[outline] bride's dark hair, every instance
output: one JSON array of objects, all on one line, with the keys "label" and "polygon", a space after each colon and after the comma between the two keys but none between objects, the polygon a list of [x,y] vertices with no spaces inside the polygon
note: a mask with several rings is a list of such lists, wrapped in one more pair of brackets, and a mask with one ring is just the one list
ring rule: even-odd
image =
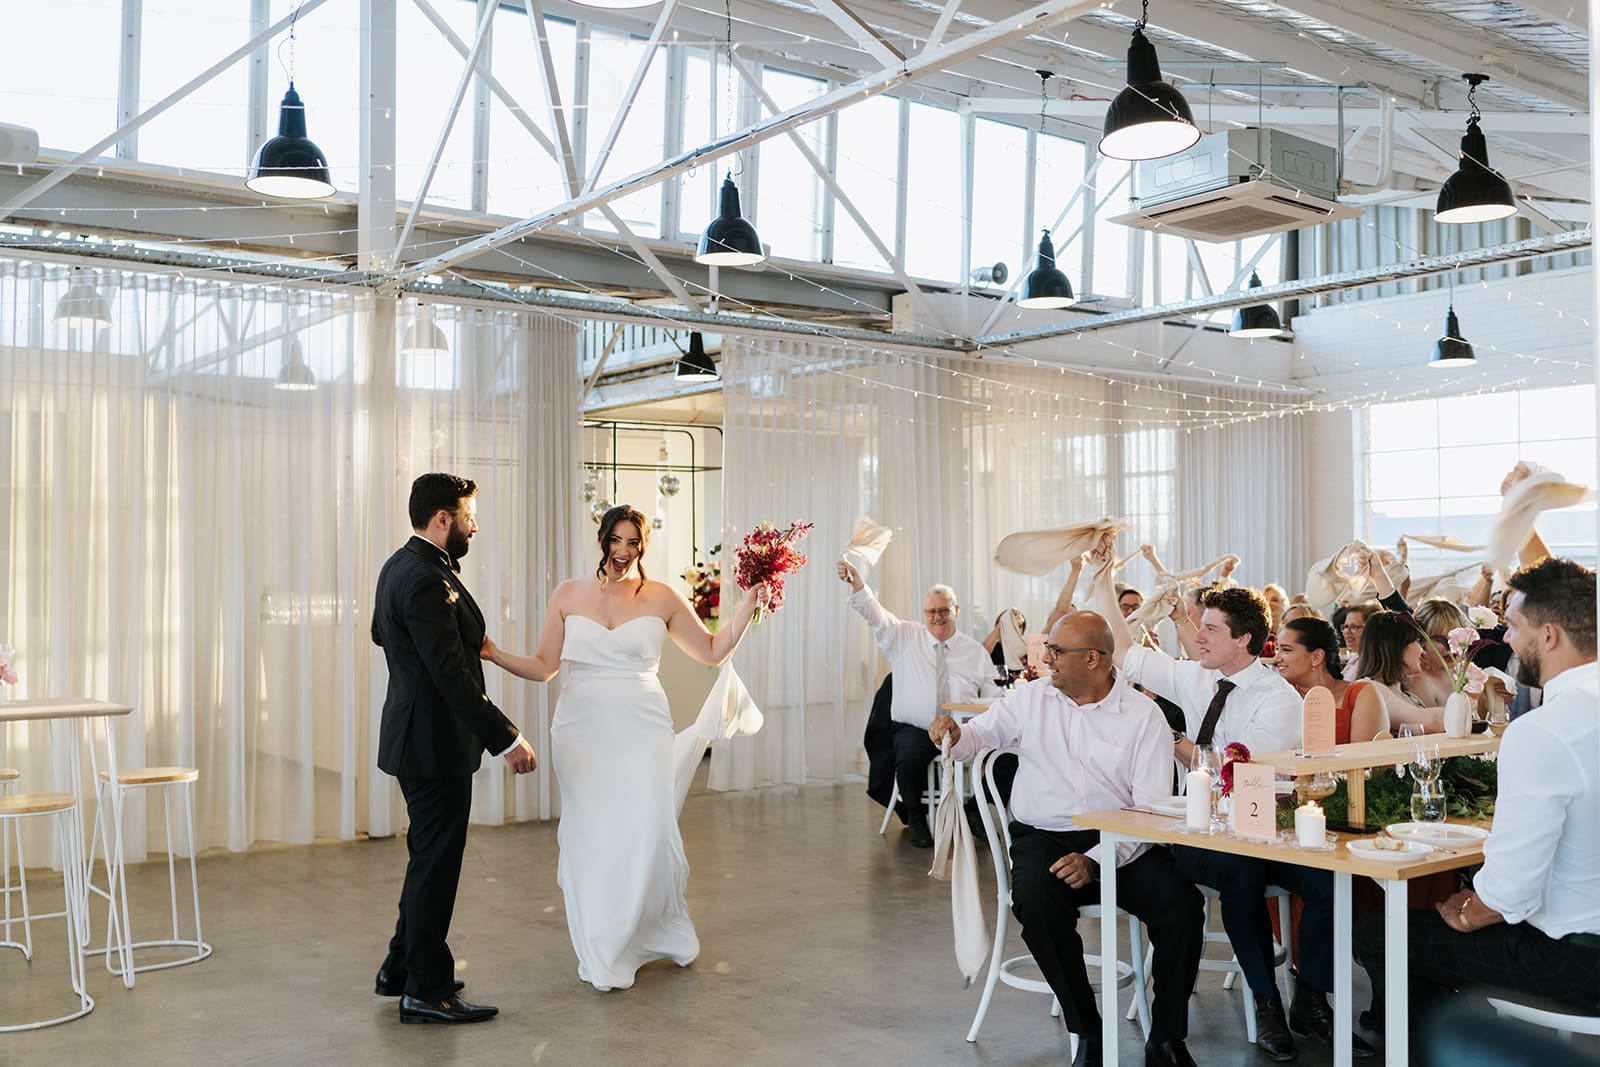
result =
[{"label": "bride's dark hair", "polygon": [[641,512],[629,505],[619,504],[605,511],[601,517],[598,539],[601,555],[595,574],[603,582],[607,581],[606,562],[609,554],[608,543],[618,524],[625,521],[632,522],[639,531],[640,553],[637,563],[640,582],[636,595],[643,590],[648,581],[643,562],[643,556],[648,543],[650,527],[649,522]]}]

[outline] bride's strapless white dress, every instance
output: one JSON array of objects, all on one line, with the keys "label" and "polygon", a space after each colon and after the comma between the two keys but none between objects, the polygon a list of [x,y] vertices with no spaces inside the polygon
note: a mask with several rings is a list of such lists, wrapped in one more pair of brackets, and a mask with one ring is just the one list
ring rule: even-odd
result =
[{"label": "bride's strapless white dress", "polygon": [[670,707],[656,674],[667,624],[656,616],[641,616],[610,629],[585,616],[567,615],[562,653],[564,682],[551,726],[552,757],[560,794],[558,878],[581,979],[599,990],[631,988],[640,965],[664,958],[686,967],[699,953],[699,942],[684,901],[688,867],[676,819],[691,776],[710,739],[759,729],[760,715],[728,666],[694,726],[675,737]]}]

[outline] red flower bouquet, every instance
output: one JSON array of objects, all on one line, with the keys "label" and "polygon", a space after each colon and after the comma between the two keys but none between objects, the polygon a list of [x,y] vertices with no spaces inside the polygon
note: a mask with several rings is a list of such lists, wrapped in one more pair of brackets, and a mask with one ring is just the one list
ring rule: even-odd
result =
[{"label": "red flower bouquet", "polygon": [[1240,742],[1233,742],[1224,747],[1224,762],[1220,773],[1221,789],[1221,796],[1230,796],[1233,786],[1233,763],[1238,762],[1250,762],[1250,750]]},{"label": "red flower bouquet", "polygon": [[796,572],[807,563],[807,557],[796,549],[795,544],[809,533],[815,524],[795,522],[782,532],[765,521],[745,536],[735,551],[736,566],[735,581],[740,590],[748,590],[758,585],[765,585],[769,592],[769,601],[764,611],[758,608],[754,621],[760,622],[766,614],[777,611],[783,605],[785,576]]}]

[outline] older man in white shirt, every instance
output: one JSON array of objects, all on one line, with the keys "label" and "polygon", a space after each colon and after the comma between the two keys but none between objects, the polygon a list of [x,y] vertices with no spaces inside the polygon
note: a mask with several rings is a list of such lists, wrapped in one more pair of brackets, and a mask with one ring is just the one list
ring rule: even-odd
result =
[{"label": "older man in white shirt", "polygon": [[960,607],[952,588],[936,584],[924,597],[922,624],[900,620],[879,603],[854,566],[842,560],[837,564],[837,575],[853,589],[848,604],[866,620],[878,647],[889,661],[893,680],[890,712],[895,771],[901,802],[900,813],[911,845],[928,849],[934,845],[923,803],[928,768],[937,753],[926,732],[944,703],[957,703],[999,694],[992,658],[977,639],[957,631]]},{"label": "older man in white shirt", "polygon": [[[1115,639],[1115,654],[1126,681],[1179,704],[1187,729],[1173,731],[1175,758],[1187,767],[1197,745],[1220,748],[1237,741],[1253,752],[1289,750],[1299,746],[1303,701],[1291,685],[1259,659],[1270,628],[1270,609],[1261,594],[1243,587],[1210,590],[1202,596],[1202,617],[1197,629],[1185,613],[1177,613],[1181,636],[1194,646],[1199,658],[1180,662],[1161,650],[1140,647],[1118,611],[1108,568],[1100,571],[1094,590],[1094,605],[1107,616]],[[1297,1057],[1291,1028],[1332,1043],[1333,1012],[1327,998],[1333,983],[1333,877],[1328,871],[1202,849],[1174,848],[1177,867],[1184,876],[1218,891],[1224,926],[1255,1001],[1258,1052],[1279,1063]],[[1274,941],[1264,897],[1271,884],[1299,895],[1305,904],[1298,927],[1299,967],[1292,1002],[1287,1014],[1274,981]],[[1369,1057],[1374,1051],[1357,1035],[1353,1041],[1354,1056]],[[1099,556],[1109,555],[1109,546],[1101,546]]]},{"label": "older man in white shirt", "polygon": [[[934,742],[951,737],[954,757],[965,760],[988,748],[1015,750],[1020,761],[1011,796],[1012,905],[1024,940],[1061,1005],[1069,1029],[1078,1036],[1077,1065],[1101,1063],[1101,1019],[1085,967],[1077,921],[1080,907],[1098,902],[1097,873],[1104,856],[1095,831],[1078,829],[1072,820],[1079,814],[1132,805],[1169,794],[1171,747],[1169,726],[1155,703],[1117,679],[1111,663],[1112,637],[1104,619],[1094,612],[1074,612],[1054,624],[1044,651],[1051,676],[1024,683],[962,727],[946,715],[935,720],[928,734]],[[1117,846],[1118,905],[1147,925],[1153,948],[1154,1005],[1145,1063],[1152,1065],[1193,1065],[1185,1045],[1188,1004],[1203,946],[1202,900],[1196,888],[1178,873],[1166,848],[1128,843]]]},{"label": "older man in white shirt", "polygon": [[[1544,704],[1507,727],[1498,756],[1498,786],[1493,827],[1484,847],[1484,863],[1469,888],[1432,908],[1412,912],[1408,929],[1413,1024],[1420,1022],[1426,1002],[1450,990],[1478,990],[1590,1014],[1600,1013],[1600,670],[1596,663],[1596,573],[1567,559],[1546,558],[1512,575],[1505,639],[1519,659],[1519,683],[1544,686]],[[1382,1005],[1385,949],[1381,914],[1357,924],[1355,952],[1372,979],[1377,1004]]]}]

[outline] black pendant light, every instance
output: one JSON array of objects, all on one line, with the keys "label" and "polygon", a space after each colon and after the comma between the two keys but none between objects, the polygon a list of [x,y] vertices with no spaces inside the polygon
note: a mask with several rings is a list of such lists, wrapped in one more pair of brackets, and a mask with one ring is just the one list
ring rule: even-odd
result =
[{"label": "black pendant light", "polygon": [[75,268],[68,289],[57,302],[53,317],[54,322],[69,329],[92,330],[112,326],[112,320],[109,300],[99,292],[86,274]]},{"label": "black pendant light", "polygon": [[1453,300],[1447,313],[1444,334],[1435,344],[1429,365],[1432,368],[1457,368],[1475,365],[1476,360],[1472,345],[1462,336],[1457,316],[1453,310]]},{"label": "black pendant light", "polygon": [[285,342],[284,355],[284,362],[274,386],[275,389],[286,391],[312,391],[318,388],[318,384],[314,374],[305,359],[302,348],[297,339],[291,337]]},{"label": "black pendant light", "polygon": [[[1282,324],[1277,310],[1269,304],[1257,304],[1238,308],[1234,313],[1230,336],[1248,338],[1276,337],[1283,333]],[[1251,289],[1260,288],[1262,284],[1256,271],[1253,270],[1247,288]]]},{"label": "black pendant light", "polygon": [[299,6],[297,2],[284,46],[289,51],[284,67],[289,87],[281,103],[278,136],[271,138],[261,146],[250,166],[245,183],[250,190],[264,195],[290,199],[312,199],[326,197],[335,192],[326,158],[321,149],[307,137],[304,105],[294,86],[294,73],[296,30]]},{"label": "black pendant light", "polygon": [[1035,309],[1057,309],[1069,307],[1077,302],[1069,280],[1056,264],[1055,252],[1048,230],[1044,230],[1038,248],[1036,266],[1026,277],[1022,293],[1016,301],[1017,306]]},{"label": "black pendant light", "polygon": [[690,335],[688,350],[676,361],[674,373],[675,380],[683,382],[703,382],[716,380],[720,377],[717,369],[709,354],[705,351],[702,333],[693,331]]},{"label": "black pendant light", "polygon": [[1484,74],[1469,74],[1462,76],[1469,82],[1468,99],[1470,111],[1466,130],[1461,140],[1458,170],[1446,180],[1439,192],[1434,221],[1449,224],[1479,223],[1508,217],[1516,212],[1516,203],[1508,180],[1488,166],[1486,139],[1480,128],[1481,113],[1474,98],[1478,85],[1489,80]]},{"label": "black pendant light", "polygon": [[710,222],[701,238],[694,258],[697,263],[720,266],[748,266],[758,264],[767,257],[754,226],[742,216],[738,189],[729,173],[721,188],[721,208],[719,216]]},{"label": "black pendant light", "polygon": [[1097,147],[1101,155],[1116,159],[1134,161],[1160,158],[1181,152],[1195,144],[1201,136],[1189,106],[1179,89],[1163,81],[1155,49],[1142,32],[1148,20],[1148,0],[1144,0],[1141,17],[1135,24],[1128,53],[1127,85],[1113,100],[1106,114],[1102,139]]}]

